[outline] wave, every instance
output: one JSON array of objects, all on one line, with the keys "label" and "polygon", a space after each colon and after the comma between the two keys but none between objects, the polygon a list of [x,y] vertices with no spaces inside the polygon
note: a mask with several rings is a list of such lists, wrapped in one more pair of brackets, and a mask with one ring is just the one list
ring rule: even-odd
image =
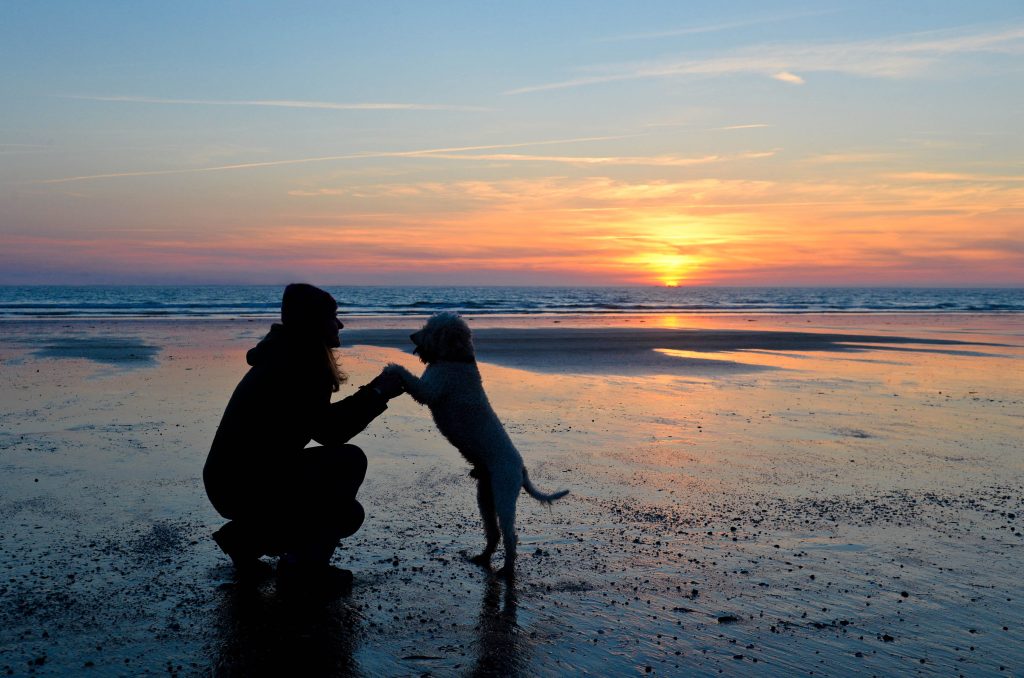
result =
[{"label": "wave", "polygon": [[[337,298],[342,315],[422,316],[441,310],[455,310],[470,315],[515,315],[723,313],[1024,313],[1024,289],[828,288],[685,288],[455,287],[326,287]],[[0,287],[0,318],[62,318],[87,317],[192,318],[275,317],[279,314],[280,288],[264,286],[200,287]]]}]

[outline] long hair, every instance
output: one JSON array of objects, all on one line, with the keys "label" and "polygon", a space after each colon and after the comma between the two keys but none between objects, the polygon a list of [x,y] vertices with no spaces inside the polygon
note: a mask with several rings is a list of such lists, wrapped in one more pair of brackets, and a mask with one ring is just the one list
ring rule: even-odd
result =
[{"label": "long hair", "polygon": [[324,345],[325,355],[325,359],[329,374],[331,375],[331,382],[332,392],[339,391],[341,384],[345,383],[348,379],[348,375],[341,367],[338,361],[338,356],[332,348]]}]

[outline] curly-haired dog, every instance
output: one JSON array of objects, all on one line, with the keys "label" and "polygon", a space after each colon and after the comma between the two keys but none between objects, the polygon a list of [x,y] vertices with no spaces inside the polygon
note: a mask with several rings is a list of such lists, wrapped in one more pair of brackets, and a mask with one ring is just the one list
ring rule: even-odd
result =
[{"label": "curly-haired dog", "polygon": [[515,530],[516,503],[520,490],[524,489],[535,499],[548,504],[568,494],[568,489],[545,495],[531,483],[520,455],[488,401],[476,362],[470,329],[463,319],[455,313],[444,312],[433,315],[422,329],[411,335],[417,355],[428,366],[420,379],[400,365],[390,364],[385,371],[401,375],[407,391],[417,402],[428,406],[439,430],[462,454],[474,468],[470,475],[477,479],[477,497],[486,537],[485,550],[471,561],[488,568],[499,539],[499,528],[505,551],[504,566],[497,572],[499,576],[514,577],[517,537]]}]

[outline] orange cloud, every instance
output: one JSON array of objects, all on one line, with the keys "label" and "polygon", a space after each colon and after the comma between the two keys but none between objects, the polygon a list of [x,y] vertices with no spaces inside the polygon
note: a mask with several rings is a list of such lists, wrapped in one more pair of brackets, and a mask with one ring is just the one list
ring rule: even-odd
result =
[{"label": "orange cloud", "polygon": [[0,262],[5,267],[43,261],[72,271],[86,263],[101,271],[207,271],[240,279],[276,281],[297,276],[332,282],[427,280],[615,284],[879,284],[900,282],[955,284],[959,281],[1022,282],[1024,247],[1020,246],[1019,226],[1024,207],[1024,185],[1016,181],[973,181],[940,173],[906,173],[827,181],[710,178],[694,179],[629,179],[606,176],[548,176],[499,180],[403,181],[397,180],[321,185],[311,182],[286,192],[287,208],[246,223],[227,224],[218,231],[170,237],[175,228],[120,229],[88,240],[62,234],[8,238]]}]

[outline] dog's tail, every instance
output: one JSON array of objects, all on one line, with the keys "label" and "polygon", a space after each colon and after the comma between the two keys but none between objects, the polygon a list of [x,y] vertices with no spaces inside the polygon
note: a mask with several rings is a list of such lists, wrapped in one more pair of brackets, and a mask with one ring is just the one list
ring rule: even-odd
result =
[{"label": "dog's tail", "polygon": [[541,502],[549,505],[555,501],[569,494],[569,490],[563,490],[550,494],[546,494],[541,492],[533,485],[528,476],[525,466],[523,469],[523,487],[527,492],[531,496]]}]

